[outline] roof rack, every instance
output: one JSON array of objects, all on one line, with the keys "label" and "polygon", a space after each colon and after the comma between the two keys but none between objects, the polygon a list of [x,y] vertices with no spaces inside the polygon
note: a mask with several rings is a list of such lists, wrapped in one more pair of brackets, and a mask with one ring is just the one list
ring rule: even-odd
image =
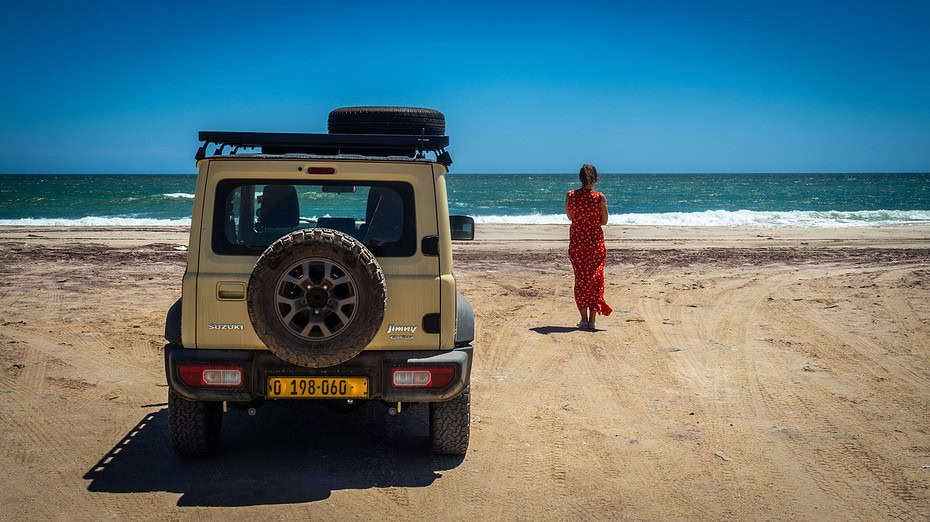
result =
[{"label": "roof rack", "polygon": [[449,137],[436,135],[370,134],[320,134],[203,131],[199,133],[199,140],[205,142],[199,148],[195,156],[196,161],[206,158],[206,148],[211,143],[217,146],[213,156],[223,156],[223,151],[226,146],[232,147],[231,155],[235,155],[239,148],[261,148],[263,154],[292,154],[341,155],[348,154],[368,156],[402,156],[422,158],[425,152],[435,152],[437,162],[447,167],[452,163],[451,156],[443,149],[449,145]]}]

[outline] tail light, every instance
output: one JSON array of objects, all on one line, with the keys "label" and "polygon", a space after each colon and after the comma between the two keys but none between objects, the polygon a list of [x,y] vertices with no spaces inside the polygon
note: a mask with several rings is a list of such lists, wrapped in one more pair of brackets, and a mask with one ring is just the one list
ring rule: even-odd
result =
[{"label": "tail light", "polygon": [[396,367],[392,369],[392,387],[399,388],[442,388],[446,386],[451,382],[455,375],[455,367],[449,366],[443,366],[441,367]]},{"label": "tail light", "polygon": [[199,365],[180,365],[178,368],[180,378],[185,384],[195,387],[238,387],[242,385],[242,367]]}]

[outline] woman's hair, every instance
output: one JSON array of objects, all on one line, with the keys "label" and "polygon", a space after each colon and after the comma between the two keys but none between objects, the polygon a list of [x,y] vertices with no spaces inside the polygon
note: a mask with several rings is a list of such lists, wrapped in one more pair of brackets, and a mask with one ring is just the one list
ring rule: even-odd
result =
[{"label": "woman's hair", "polygon": [[584,164],[581,168],[579,172],[579,179],[583,186],[592,183],[596,182],[598,179],[598,174],[595,167],[589,164]]}]

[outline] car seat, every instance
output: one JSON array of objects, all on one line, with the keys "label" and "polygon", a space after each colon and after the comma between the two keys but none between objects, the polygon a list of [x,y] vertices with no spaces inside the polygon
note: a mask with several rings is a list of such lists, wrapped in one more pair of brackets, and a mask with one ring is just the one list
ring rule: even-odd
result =
[{"label": "car seat", "polygon": [[356,227],[354,218],[344,218],[320,217],[317,221],[317,227],[322,228],[327,228],[335,230],[354,236],[356,235]]},{"label": "car seat", "polygon": [[404,212],[403,201],[397,191],[388,188],[372,187],[369,192],[366,213],[366,228],[363,236],[365,241],[374,240],[380,243],[399,242],[403,234]]},{"label": "car seat", "polygon": [[266,228],[296,228],[299,222],[299,206],[296,189],[293,185],[265,185],[262,197],[261,206],[257,212],[258,223]]}]

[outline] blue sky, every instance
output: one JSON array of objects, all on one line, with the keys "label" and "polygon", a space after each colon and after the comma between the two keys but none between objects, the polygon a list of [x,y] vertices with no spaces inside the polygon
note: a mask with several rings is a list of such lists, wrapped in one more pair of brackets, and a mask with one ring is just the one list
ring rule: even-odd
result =
[{"label": "blue sky", "polygon": [[930,13],[930,2],[726,2],[698,5],[690,2],[642,3],[445,3],[412,1],[392,3],[217,3],[9,3],[0,24],[0,172],[192,172],[197,130],[324,132],[329,109],[349,105],[410,105],[437,108],[446,114],[455,172],[575,172],[581,163],[594,163],[603,172],[725,172],[930,171]]}]

